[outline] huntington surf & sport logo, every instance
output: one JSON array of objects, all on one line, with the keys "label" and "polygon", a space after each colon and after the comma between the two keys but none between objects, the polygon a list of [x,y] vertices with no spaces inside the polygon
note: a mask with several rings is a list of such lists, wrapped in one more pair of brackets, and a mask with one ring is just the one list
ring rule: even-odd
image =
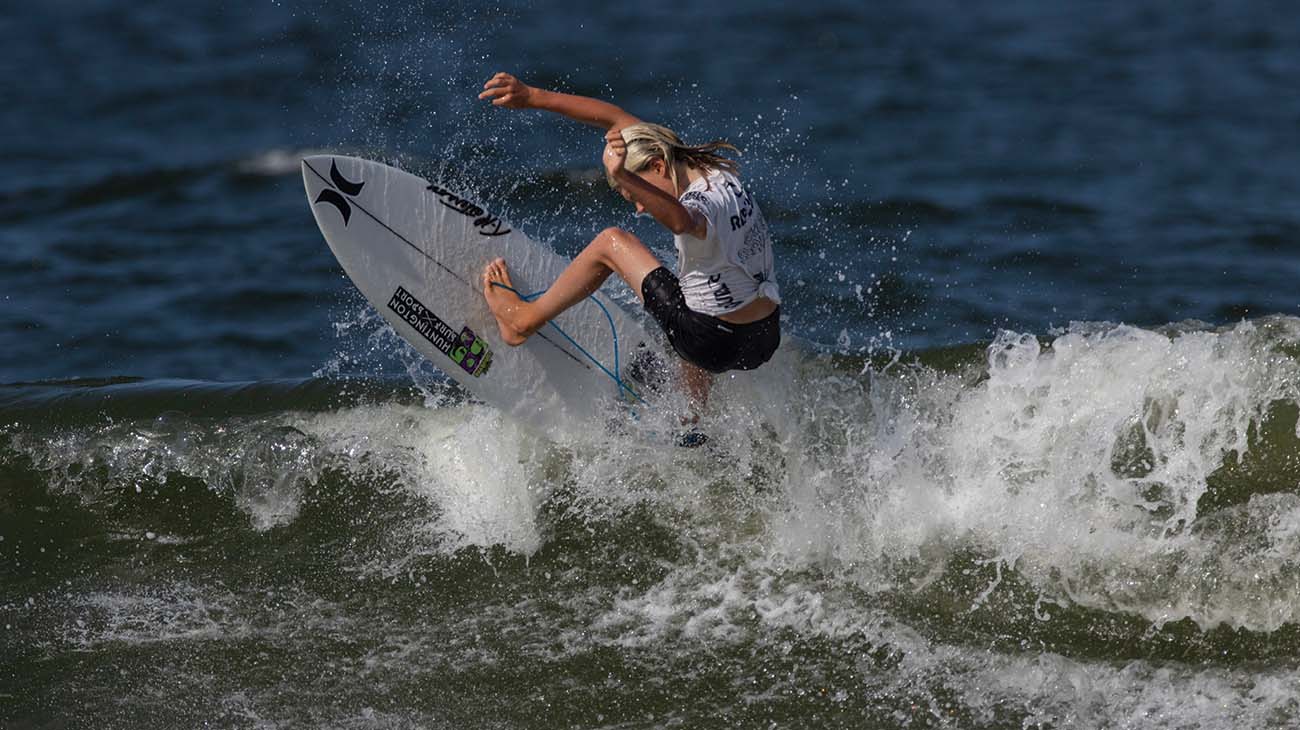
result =
[{"label": "huntington surf & sport logo", "polygon": [[488,372],[492,359],[492,354],[486,342],[478,337],[469,327],[463,327],[458,333],[403,288],[399,286],[388,303],[388,307],[435,347],[446,355],[464,371],[475,377],[480,377]]}]

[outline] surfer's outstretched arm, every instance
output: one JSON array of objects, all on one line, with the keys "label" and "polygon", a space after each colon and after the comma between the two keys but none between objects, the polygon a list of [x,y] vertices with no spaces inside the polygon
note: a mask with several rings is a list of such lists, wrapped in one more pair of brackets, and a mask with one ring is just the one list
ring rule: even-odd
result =
[{"label": "surfer's outstretched arm", "polygon": [[640,122],[638,118],[615,105],[598,99],[552,91],[530,86],[506,73],[497,73],[484,84],[484,91],[479,94],[479,99],[490,100],[494,105],[517,109],[536,109],[553,112],[586,124],[607,129],[620,128]]}]

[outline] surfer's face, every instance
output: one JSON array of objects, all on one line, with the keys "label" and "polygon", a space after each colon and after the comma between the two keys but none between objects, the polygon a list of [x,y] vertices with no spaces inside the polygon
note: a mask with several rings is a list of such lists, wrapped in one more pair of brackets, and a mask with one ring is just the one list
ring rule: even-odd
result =
[{"label": "surfer's face", "polygon": [[[643,170],[633,173],[646,182],[674,198],[678,197],[674,182],[669,175],[667,167],[662,160],[655,159]],[[644,212],[644,206],[634,201],[629,193],[624,188],[619,188],[620,194],[627,200],[634,203],[638,213]]]},{"label": "surfer's face", "polygon": [[626,189],[619,187],[618,191],[625,200],[634,204],[637,215],[644,213],[644,207],[642,204],[635,201],[633,199]]},{"label": "surfer's face", "polygon": [[628,195],[628,191],[623,190],[620,186],[619,191],[619,195],[623,196],[623,199],[629,201],[627,202],[637,206],[637,216],[646,212],[646,207],[635,200],[632,200],[632,196]]}]

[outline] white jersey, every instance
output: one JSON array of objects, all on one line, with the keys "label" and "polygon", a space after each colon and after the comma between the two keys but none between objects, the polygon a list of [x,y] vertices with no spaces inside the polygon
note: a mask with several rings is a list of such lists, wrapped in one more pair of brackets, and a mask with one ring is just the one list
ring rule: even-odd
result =
[{"label": "white jersey", "polygon": [[735,176],[728,172],[713,170],[690,185],[679,199],[683,206],[704,216],[707,221],[706,238],[700,239],[687,235],[676,235],[674,239],[679,258],[679,278],[687,306],[693,311],[715,316],[735,311],[761,295],[779,303],[779,290],[775,281],[772,245],[767,224],[751,194],[743,189]]}]

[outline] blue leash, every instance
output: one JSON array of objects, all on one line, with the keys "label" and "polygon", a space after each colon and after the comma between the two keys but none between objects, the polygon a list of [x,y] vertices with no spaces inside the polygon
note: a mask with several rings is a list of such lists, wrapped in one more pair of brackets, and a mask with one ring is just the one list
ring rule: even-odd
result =
[{"label": "blue leash", "polygon": [[[642,404],[649,405],[644,399],[622,380],[617,373],[621,372],[617,331],[611,315],[605,305],[593,296],[586,297],[597,304],[605,315],[609,324],[613,339],[615,372],[612,372],[571,337],[553,321],[548,322],[557,332],[615,382],[621,390],[629,394]],[[545,293],[546,289],[529,294],[523,294],[513,287],[497,282],[491,282],[491,285],[509,290],[517,295],[525,302],[530,302]]]}]

